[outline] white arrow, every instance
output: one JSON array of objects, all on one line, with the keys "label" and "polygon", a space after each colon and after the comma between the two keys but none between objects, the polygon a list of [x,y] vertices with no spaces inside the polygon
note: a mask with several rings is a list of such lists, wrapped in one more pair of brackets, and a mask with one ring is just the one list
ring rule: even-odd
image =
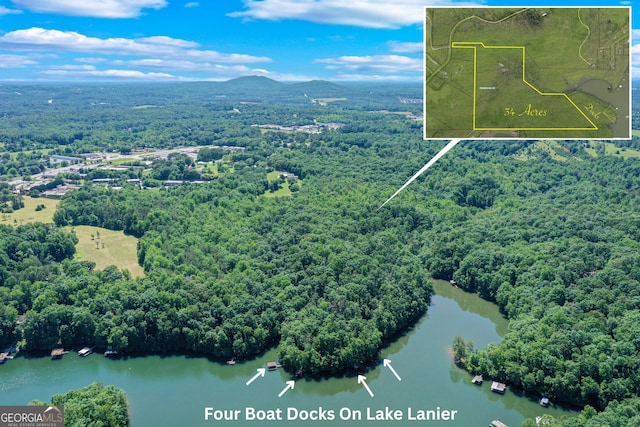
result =
[{"label": "white arrow", "polygon": [[358,383],[363,385],[370,395],[372,397],[374,397],[374,394],[366,383],[366,381],[365,383],[366,377],[361,375],[358,375]]},{"label": "white arrow", "polygon": [[391,365],[391,361],[388,359],[384,359],[383,361],[383,365],[384,367],[388,367],[397,379],[399,381],[401,381],[401,377],[399,376],[395,370]]},{"label": "white arrow", "polygon": [[416,179],[424,172],[429,168],[439,159],[456,145],[460,142],[460,139],[453,139],[443,148],[424,166],[417,172],[388,199],[377,209],[379,210],[383,207],[397,195]]},{"label": "white arrow", "polygon": [[281,397],[286,391],[290,389],[294,389],[295,381],[291,380],[286,382],[287,386],[278,394],[278,397]]},{"label": "white arrow", "polygon": [[256,379],[260,376],[264,377],[266,370],[265,368],[258,368],[257,370],[257,374],[255,375],[250,379],[246,382],[246,385],[249,385]]}]

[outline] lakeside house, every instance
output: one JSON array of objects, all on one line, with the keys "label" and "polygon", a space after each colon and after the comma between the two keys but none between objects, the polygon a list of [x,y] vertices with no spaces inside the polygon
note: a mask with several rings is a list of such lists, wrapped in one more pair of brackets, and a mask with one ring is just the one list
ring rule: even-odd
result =
[{"label": "lakeside house", "polygon": [[472,379],[472,383],[477,385],[481,385],[483,382],[483,376],[481,375],[477,375]]}]

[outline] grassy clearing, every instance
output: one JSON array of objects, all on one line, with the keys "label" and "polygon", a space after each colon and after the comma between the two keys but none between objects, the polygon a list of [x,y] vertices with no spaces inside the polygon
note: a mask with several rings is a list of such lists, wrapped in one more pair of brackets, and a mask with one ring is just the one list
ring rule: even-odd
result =
[{"label": "grassy clearing", "polygon": [[116,159],[112,159],[107,162],[109,164],[115,166],[127,166],[137,162],[139,163],[140,161],[135,159],[129,158],[118,158]]},{"label": "grassy clearing", "polygon": [[589,147],[584,150],[593,157],[598,157],[598,151],[601,151],[603,146],[605,155],[607,155],[625,158],[640,158],[640,151],[628,148],[615,146],[615,143],[608,142],[590,141],[589,143]]},{"label": "grassy clearing", "polygon": [[[12,160],[15,160],[18,155],[21,154],[28,156],[32,155],[34,152],[39,153],[39,154],[44,156],[48,156],[51,151],[53,151],[53,149],[38,149],[36,150],[24,150],[19,152],[5,151],[0,151],[0,155],[9,154]],[[0,149],[4,149],[5,148],[5,144],[0,143]]]},{"label": "grassy clearing", "polygon": [[550,141],[538,141],[524,151],[513,157],[518,160],[525,161],[534,159],[538,157],[540,152],[544,152],[548,154],[552,159],[559,161],[567,161],[568,158],[558,153],[564,149],[555,139]]},{"label": "grassy clearing", "polygon": [[141,266],[137,262],[137,239],[131,236],[127,236],[121,231],[114,231],[98,227],[90,226],[76,226],[72,228],[78,238],[79,242],[76,246],[76,259],[86,260],[91,261],[96,263],[96,270],[101,270],[110,265],[114,265],[120,269],[126,269],[130,272],[132,277],[144,277],[144,272]]},{"label": "grassy clearing", "polygon": [[[287,197],[293,195],[289,187],[289,181],[285,180],[280,189],[274,192],[269,191],[267,190],[262,196],[270,198],[277,197]],[[279,176],[286,173],[282,171],[272,171],[267,174],[267,178],[268,182],[272,182],[278,180]]]},{"label": "grassy clearing", "polygon": [[[128,269],[133,278],[145,276],[142,268],[137,262],[137,239],[126,235],[121,231],[114,231],[92,226],[65,227],[66,231],[73,229],[79,241],[76,247],[76,258],[96,262],[96,270],[101,270],[110,265],[114,265],[120,269]],[[18,225],[35,222],[53,223],[53,215],[60,200],[54,199],[23,197],[25,207],[10,214],[1,214],[1,223],[5,224]],[[45,210],[35,211],[36,206],[45,204]],[[99,232],[100,238],[96,238]]]},{"label": "grassy clearing", "polygon": [[[513,157],[524,162],[525,161],[538,158],[541,152],[547,152],[552,159],[560,161],[566,161],[572,156],[568,153],[564,156],[564,150],[558,141],[539,141]],[[586,153],[593,157],[598,157],[604,150],[604,155],[626,158],[640,158],[640,151],[628,148],[619,147],[614,144],[616,143],[595,141],[590,141],[584,149]]]},{"label": "grassy clearing", "polygon": [[218,164],[215,162],[213,163],[209,163],[203,166],[202,169],[201,173],[203,176],[211,177],[218,176],[220,173],[218,168]]},{"label": "grassy clearing", "polygon": [[[59,199],[37,198],[33,198],[26,196],[23,198],[24,204],[24,208],[9,214],[0,214],[1,223],[6,224],[11,224],[20,225],[33,222],[52,223],[53,221],[53,215],[59,202]],[[44,205],[45,209],[38,211],[35,210],[38,205]]]}]

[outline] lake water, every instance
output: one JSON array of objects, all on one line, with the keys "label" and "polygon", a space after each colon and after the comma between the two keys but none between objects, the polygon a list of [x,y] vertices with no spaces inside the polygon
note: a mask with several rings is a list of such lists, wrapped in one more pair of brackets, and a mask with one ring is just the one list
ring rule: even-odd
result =
[{"label": "lake water", "polygon": [[[95,353],[83,359],[74,353],[66,354],[62,360],[52,361],[48,358],[15,358],[0,367],[0,405],[23,405],[34,399],[50,401],[52,395],[83,387],[94,381],[115,385],[125,390],[130,404],[131,426],[136,427],[167,426],[363,426],[372,423],[377,426],[442,426],[487,427],[492,419],[500,419],[511,427],[518,427],[525,418],[547,413],[557,416],[572,416],[576,413],[558,408],[542,408],[535,398],[520,397],[508,389],[504,396],[489,392],[490,382],[487,378],[482,386],[471,385],[471,377],[453,364],[449,348],[455,335],[460,334],[467,340],[471,339],[476,347],[482,347],[491,342],[499,342],[508,325],[494,305],[442,282],[436,282],[436,294],[427,314],[409,333],[380,353],[382,357],[390,359],[392,368],[401,379],[397,379],[392,370],[381,365],[366,374],[366,383],[374,397],[353,377],[323,380],[296,380],[294,389],[282,393],[290,376],[280,369],[246,384],[266,362],[277,359],[273,349],[258,359],[232,365],[215,363],[203,358],[149,356],[112,361]],[[238,416],[234,421],[214,420],[215,411]],[[261,415],[279,417],[283,420],[266,420],[250,419]],[[300,420],[305,416],[326,418],[318,421]],[[205,408],[212,408],[210,420],[205,420]],[[367,420],[367,416],[375,418],[378,410],[384,420]],[[440,415],[440,419],[420,420],[420,414],[434,418]]]},{"label": "lake water", "polygon": [[610,104],[615,108],[617,117],[616,122],[612,124],[615,136],[623,138],[627,137],[630,138],[629,130],[630,114],[630,79],[626,78],[616,87],[610,88],[609,83],[603,80],[592,79],[583,82],[578,85],[577,90],[594,96],[604,102]]}]

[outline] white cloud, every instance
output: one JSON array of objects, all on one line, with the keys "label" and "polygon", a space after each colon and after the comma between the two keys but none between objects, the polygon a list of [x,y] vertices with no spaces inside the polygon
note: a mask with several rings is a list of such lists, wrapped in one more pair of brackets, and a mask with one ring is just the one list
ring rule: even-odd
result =
[{"label": "white cloud", "polygon": [[299,75],[273,72],[263,69],[252,69],[242,66],[222,66],[216,65],[214,70],[208,75],[178,75],[166,73],[152,72],[144,72],[136,70],[116,69],[100,70],[91,66],[79,66],[65,65],[42,71],[39,74],[49,80],[67,80],[71,78],[89,80],[108,80],[119,79],[123,80],[172,81],[222,81],[246,75],[257,75],[264,76],[281,81],[306,81],[317,79],[317,76]]},{"label": "white cloud", "polygon": [[146,59],[130,60],[126,61],[122,60],[115,60],[110,63],[114,65],[138,68],[155,69],[161,69],[178,71],[201,72],[213,72],[218,73],[222,72],[247,73],[252,70],[244,65],[226,65],[197,62],[182,60],[178,60],[151,58],[144,58]]},{"label": "white cloud", "polygon": [[405,56],[395,55],[374,55],[372,56],[344,56],[332,58],[319,59],[313,62],[328,64],[325,68],[345,73],[358,74],[369,74],[374,75],[377,73],[395,74],[396,73],[422,73],[422,59],[413,58]]},{"label": "white cloud", "polygon": [[180,78],[170,74],[162,73],[146,73],[135,70],[130,70],[110,69],[106,70],[90,69],[77,69],[58,68],[42,71],[40,74],[52,77],[62,77],[66,79],[74,77],[93,78],[118,78],[130,80],[179,80]]},{"label": "white cloud", "polygon": [[172,38],[167,36],[153,36],[137,39],[138,42],[159,45],[172,46],[179,47],[190,48],[199,47],[198,43],[191,41],[179,39]]},{"label": "white cloud", "polygon": [[0,68],[23,68],[27,66],[37,64],[37,62],[32,60],[28,57],[20,55],[8,54],[0,54]]},{"label": "white cloud", "polygon": [[392,41],[388,43],[390,48],[392,52],[401,53],[422,53],[424,45],[422,42],[402,42]]},{"label": "white cloud", "polygon": [[199,2],[189,2],[184,5],[185,8],[194,8],[199,6],[200,5]]},{"label": "white cloud", "polygon": [[102,63],[107,61],[108,60],[104,58],[90,57],[84,57],[82,58],[75,58],[74,61],[84,63],[89,63],[93,64]]},{"label": "white cloud", "polygon": [[34,12],[59,14],[63,15],[80,16],[107,18],[133,18],[141,15],[143,9],[160,9],[168,5],[167,0],[95,0],[91,1],[85,0],[12,0],[16,6],[24,8]]},{"label": "white cloud", "polygon": [[[340,0],[243,0],[246,10],[231,13],[227,16],[249,19],[279,20],[284,19],[296,19],[320,23],[346,25],[374,28],[396,28],[410,25],[421,24],[424,18],[424,10],[427,5],[424,0],[397,0],[392,2],[377,0],[354,0],[350,1]],[[430,2],[429,6],[443,6],[450,5],[454,2],[447,0],[435,0]],[[466,3],[456,3],[456,5],[478,5],[470,1]]]},{"label": "white cloud", "polygon": [[228,63],[248,63],[271,62],[271,58],[234,53],[228,54],[210,50],[187,49],[199,45],[194,42],[163,36],[156,36],[137,39],[117,38],[110,38],[104,39],[86,36],[77,32],[53,30],[34,27],[27,29],[9,32],[0,37],[0,48],[11,51],[42,51],[88,53],[95,55],[159,56],[165,58],[196,58],[200,60]]},{"label": "white cloud", "polygon": [[[224,53],[207,49],[200,49],[197,42],[164,36],[155,36],[132,39],[126,38],[97,38],[70,31],[50,30],[36,27],[27,29],[12,31],[0,36],[0,50],[9,53],[23,53],[32,59],[53,56],[57,58],[56,65],[49,65],[32,62],[31,65],[39,65],[41,76],[51,79],[83,78],[87,79],[172,80],[219,80],[257,73],[246,64],[267,63],[272,62],[271,58],[235,53]],[[6,59],[1,68],[24,68],[28,63],[19,55],[5,55]],[[71,65],[59,65],[61,60],[66,60]]]},{"label": "white cloud", "polygon": [[184,56],[190,58],[206,61],[222,62],[227,63],[249,63],[272,62],[271,58],[265,57],[259,57],[243,54],[224,54],[216,51],[208,50],[195,50],[193,49],[184,51]]},{"label": "white cloud", "polygon": [[374,81],[397,82],[416,82],[416,78],[412,76],[400,75],[392,75],[384,74],[386,75],[366,74],[356,74],[340,73],[333,77],[332,77],[331,81]]},{"label": "white cloud", "polygon": [[91,71],[96,70],[96,67],[92,65],[53,65],[55,66],[50,66],[49,71],[58,70],[79,71]]},{"label": "white cloud", "polygon": [[3,6],[0,6],[0,16],[4,15],[15,14],[20,14],[23,12],[20,10],[14,9],[10,9]]}]

